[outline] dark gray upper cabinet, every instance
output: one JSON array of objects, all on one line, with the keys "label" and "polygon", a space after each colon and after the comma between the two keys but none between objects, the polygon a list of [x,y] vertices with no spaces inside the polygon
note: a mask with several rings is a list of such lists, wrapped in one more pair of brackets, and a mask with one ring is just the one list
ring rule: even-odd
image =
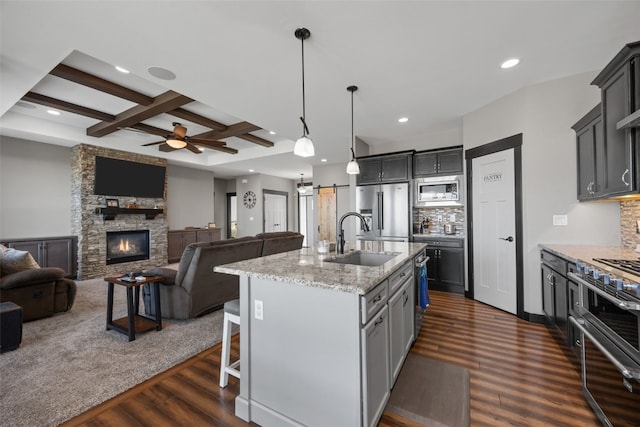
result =
[{"label": "dark gray upper cabinet", "polygon": [[635,145],[636,129],[629,127],[618,129],[618,123],[628,117],[640,107],[640,98],[636,84],[640,78],[640,41],[626,45],[598,75],[592,83],[601,89],[601,104],[603,143],[603,158],[597,158],[597,165],[603,168],[603,181],[601,182],[600,197],[612,197],[638,192],[639,182],[640,163]]},{"label": "dark gray upper cabinet", "polygon": [[581,201],[596,199],[603,196],[604,168],[596,162],[605,160],[605,152],[604,139],[602,127],[601,105],[598,104],[572,127],[576,131],[577,153],[577,198]]},{"label": "dark gray upper cabinet", "polygon": [[394,154],[359,158],[358,161],[360,168],[360,173],[357,177],[357,184],[372,184],[386,182],[391,182],[408,181],[410,177],[410,161],[411,157],[410,153],[404,153],[400,154]]},{"label": "dark gray upper cabinet", "polygon": [[425,177],[443,175],[455,175],[463,173],[462,159],[463,155],[462,147],[457,148],[424,151],[415,153],[413,157],[413,177]]}]

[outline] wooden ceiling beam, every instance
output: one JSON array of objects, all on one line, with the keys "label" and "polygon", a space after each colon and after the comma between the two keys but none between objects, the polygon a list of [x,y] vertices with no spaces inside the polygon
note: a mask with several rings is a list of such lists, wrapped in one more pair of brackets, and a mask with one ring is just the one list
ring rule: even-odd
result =
[{"label": "wooden ceiling beam", "polygon": [[111,121],[115,119],[113,115],[89,108],[57,99],[33,92],[27,92],[21,99],[25,101],[38,104],[84,116],[105,121]]},{"label": "wooden ceiling beam", "polygon": [[165,138],[172,133],[164,129],[142,123],[139,123],[134,125],[128,126],[128,127],[150,134],[159,136]]},{"label": "wooden ceiling beam", "polygon": [[87,129],[87,136],[100,137],[107,135],[116,131],[120,128],[129,127],[150,118],[175,109],[183,105],[193,102],[192,99],[173,91],[168,91],[156,97],[155,96],[153,103],[147,106],[139,105],[131,108],[117,115],[115,120],[111,121],[103,121],[92,126]]},{"label": "wooden ceiling beam", "polygon": [[212,120],[198,114],[179,108],[166,113],[174,116],[200,125],[208,128],[220,131],[227,130],[228,126],[214,120]]},{"label": "wooden ceiling beam", "polygon": [[259,137],[251,134],[246,133],[248,134],[237,135],[238,138],[255,143],[256,144],[266,147],[273,147],[274,143],[265,139]]},{"label": "wooden ceiling beam", "polygon": [[245,121],[229,125],[225,131],[210,131],[202,133],[197,135],[193,135],[192,137],[204,138],[209,139],[214,139],[218,140],[227,138],[234,137],[245,134],[254,131],[262,129],[255,125]]},{"label": "wooden ceiling beam", "polygon": [[74,68],[63,64],[58,64],[49,74],[62,78],[87,87],[142,105],[150,105],[154,102],[154,98],[106,80],[99,77]]}]

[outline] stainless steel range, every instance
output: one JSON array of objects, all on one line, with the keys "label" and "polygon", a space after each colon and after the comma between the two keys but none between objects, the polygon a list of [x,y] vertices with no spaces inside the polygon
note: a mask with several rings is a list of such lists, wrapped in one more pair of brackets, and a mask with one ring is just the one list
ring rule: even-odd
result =
[{"label": "stainless steel range", "polygon": [[580,343],[581,349],[583,393],[603,424],[609,426],[640,426],[640,286],[627,275],[617,273],[624,271],[640,276],[640,263],[634,260],[593,259],[597,263],[611,266],[615,269],[603,269],[600,265],[578,261],[576,265],[576,273],[568,273],[569,278],[580,285],[579,306],[575,316],[570,316],[569,321],[580,330]]}]

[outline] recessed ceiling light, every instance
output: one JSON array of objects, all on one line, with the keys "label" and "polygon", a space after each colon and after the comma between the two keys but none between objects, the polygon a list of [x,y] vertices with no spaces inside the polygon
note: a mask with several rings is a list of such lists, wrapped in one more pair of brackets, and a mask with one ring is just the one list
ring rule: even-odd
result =
[{"label": "recessed ceiling light", "polygon": [[249,172],[254,172],[254,169],[249,169]]},{"label": "recessed ceiling light", "polygon": [[160,79],[165,80],[174,80],[176,77],[175,73],[167,69],[160,67],[155,66],[147,67],[147,71],[153,76]]},{"label": "recessed ceiling light", "polygon": [[269,131],[269,134],[274,135],[277,133],[273,131]]},{"label": "recessed ceiling light", "polygon": [[321,161],[322,162],[327,162],[327,159],[326,158],[322,158]]},{"label": "recessed ceiling light", "polygon": [[519,64],[520,60],[517,58],[512,58],[505,61],[501,64],[501,68],[506,69],[511,68]]},{"label": "recessed ceiling light", "polygon": [[122,73],[129,74],[130,72],[130,71],[124,68],[119,66],[115,66],[115,69],[120,72]]},{"label": "recessed ceiling light", "polygon": [[48,112],[49,114],[57,116],[61,114],[59,111],[53,110],[47,110],[47,114]]},{"label": "recessed ceiling light", "polygon": [[199,151],[204,152],[204,148],[202,147],[198,147]]},{"label": "recessed ceiling light", "polygon": [[406,117],[402,117],[398,119],[399,124],[400,123],[404,123],[408,121],[408,118]]}]

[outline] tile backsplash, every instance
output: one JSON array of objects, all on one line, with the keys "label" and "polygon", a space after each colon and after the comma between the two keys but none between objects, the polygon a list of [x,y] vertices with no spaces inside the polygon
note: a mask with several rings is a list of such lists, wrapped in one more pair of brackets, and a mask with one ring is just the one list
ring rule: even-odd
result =
[{"label": "tile backsplash", "polygon": [[632,200],[630,201],[620,201],[621,244],[625,247],[636,248],[636,245],[640,244],[640,234],[638,234],[638,228],[637,223],[640,219],[640,200]]},{"label": "tile backsplash", "polygon": [[412,223],[414,227],[414,234],[420,232],[415,229],[425,218],[429,218],[429,233],[436,234],[440,234],[444,233],[444,225],[448,223],[454,224],[456,228],[456,236],[464,237],[465,233],[465,218],[464,207],[449,207],[427,208],[420,208],[414,207],[412,213]]}]

